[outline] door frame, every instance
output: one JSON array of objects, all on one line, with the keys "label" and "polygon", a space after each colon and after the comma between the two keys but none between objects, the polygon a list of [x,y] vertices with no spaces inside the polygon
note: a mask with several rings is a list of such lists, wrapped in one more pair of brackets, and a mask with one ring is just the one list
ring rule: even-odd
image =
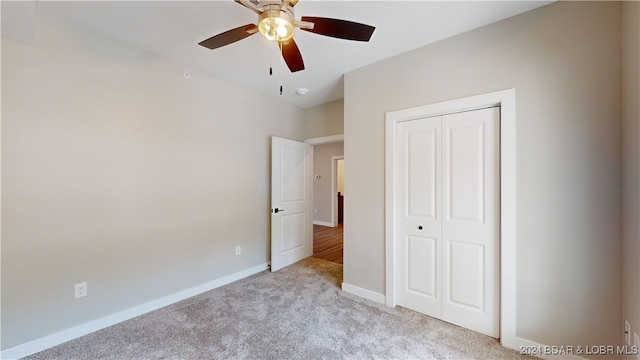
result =
[{"label": "door frame", "polygon": [[332,226],[336,228],[339,224],[338,215],[338,203],[337,199],[338,179],[338,160],[344,160],[344,155],[340,155],[331,157],[332,167],[332,183],[331,190],[332,194],[331,199],[331,212]]},{"label": "door frame", "polygon": [[397,273],[395,257],[395,217],[396,203],[394,194],[396,181],[395,167],[396,163],[396,124],[401,122],[500,105],[500,274],[500,321],[500,341],[503,346],[513,349],[517,348],[516,323],[516,264],[516,109],[516,92],[514,88],[499,91],[441,102],[385,113],[385,203],[385,246],[386,278],[386,305],[396,307],[396,281]]}]

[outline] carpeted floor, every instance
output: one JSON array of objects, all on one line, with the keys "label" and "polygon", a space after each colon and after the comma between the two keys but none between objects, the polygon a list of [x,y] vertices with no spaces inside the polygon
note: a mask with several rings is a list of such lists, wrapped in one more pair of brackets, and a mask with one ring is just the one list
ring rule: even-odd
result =
[{"label": "carpeted floor", "polygon": [[26,359],[288,359],[533,359],[500,346],[497,340],[402,308],[391,308],[341,292],[340,287],[342,280],[342,265],[313,258],[307,259],[274,273],[265,271],[250,277],[119,324],[33,355]]}]

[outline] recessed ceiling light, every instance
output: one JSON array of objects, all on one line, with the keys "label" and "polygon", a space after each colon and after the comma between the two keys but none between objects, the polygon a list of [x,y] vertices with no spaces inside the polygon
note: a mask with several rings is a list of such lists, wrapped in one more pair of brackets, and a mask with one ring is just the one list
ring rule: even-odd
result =
[{"label": "recessed ceiling light", "polygon": [[303,96],[308,94],[309,92],[310,91],[306,88],[300,88],[296,90],[296,93],[299,95]]}]

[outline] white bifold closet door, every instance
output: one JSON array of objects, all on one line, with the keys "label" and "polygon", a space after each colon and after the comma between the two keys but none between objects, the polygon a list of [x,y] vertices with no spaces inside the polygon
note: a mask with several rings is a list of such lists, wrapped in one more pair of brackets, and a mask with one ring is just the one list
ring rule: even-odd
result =
[{"label": "white bifold closet door", "polygon": [[403,122],[397,124],[396,215],[395,253],[397,257],[397,304],[494,337],[499,337],[499,107],[489,108]]}]

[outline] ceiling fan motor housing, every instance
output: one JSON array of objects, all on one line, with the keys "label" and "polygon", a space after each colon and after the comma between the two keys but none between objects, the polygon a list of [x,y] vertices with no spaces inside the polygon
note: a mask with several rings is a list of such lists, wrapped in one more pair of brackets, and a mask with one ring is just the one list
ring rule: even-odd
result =
[{"label": "ceiling fan motor housing", "polygon": [[290,6],[281,7],[281,4],[268,4],[263,6],[264,10],[259,16],[258,25],[259,30],[268,40],[275,41],[285,41],[289,39],[293,36],[294,32],[295,21],[294,17],[293,10]]}]

